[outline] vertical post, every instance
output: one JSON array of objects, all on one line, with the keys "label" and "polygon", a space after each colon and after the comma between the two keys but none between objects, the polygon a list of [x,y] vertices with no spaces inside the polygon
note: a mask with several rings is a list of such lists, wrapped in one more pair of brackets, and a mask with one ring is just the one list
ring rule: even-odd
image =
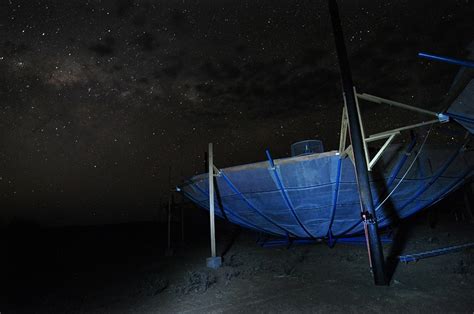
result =
[{"label": "vertical post", "polygon": [[339,13],[338,6],[336,0],[328,0],[335,42],[341,75],[343,91],[343,95],[345,100],[349,125],[349,130],[350,138],[353,150],[356,175],[361,205],[362,216],[367,232],[368,252],[375,284],[378,285],[386,285],[387,283],[384,268],[384,260],[381,242],[378,233],[377,220],[372,198],[365,154],[356,104],[351,71],[347,54]]},{"label": "vertical post", "polygon": [[346,148],[347,125],[347,120],[346,105],[344,104],[342,113],[341,124],[340,138],[339,147],[339,153],[341,156],[343,155]]},{"label": "vertical post", "polygon": [[209,202],[210,224],[210,229],[211,251],[211,256],[206,261],[208,267],[213,268],[217,268],[221,266],[221,258],[216,256],[215,226],[215,219],[214,196],[214,175],[213,152],[213,144],[209,142],[208,151],[208,172],[209,174],[208,178],[209,184]]},{"label": "vertical post", "polygon": [[209,142],[208,154],[208,158],[209,186],[209,202],[210,222],[210,226],[211,248],[211,256],[216,257],[215,233],[215,219],[214,196],[214,186],[213,182],[214,178],[213,169],[213,144]]},{"label": "vertical post", "polygon": [[358,118],[360,126],[362,139],[363,149],[364,147],[364,152],[366,160],[367,168],[370,172],[371,171],[370,164],[370,158],[367,144],[365,140],[366,138],[364,127],[360,110],[360,108],[357,96],[357,92],[355,87],[353,87],[353,89],[355,97],[354,97],[357,110]]}]

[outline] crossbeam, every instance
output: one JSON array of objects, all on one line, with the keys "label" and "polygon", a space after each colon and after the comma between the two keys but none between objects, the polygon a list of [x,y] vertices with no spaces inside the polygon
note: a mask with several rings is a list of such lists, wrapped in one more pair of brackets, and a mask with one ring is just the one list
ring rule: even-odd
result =
[{"label": "crossbeam", "polygon": [[439,114],[435,112],[416,107],[405,104],[395,101],[390,100],[369,94],[365,93],[361,94],[356,93],[357,98],[369,101],[374,103],[381,104],[387,104],[392,106],[401,108],[420,113],[426,114],[432,116],[439,117]]},{"label": "crossbeam", "polygon": [[368,168],[369,171],[371,171],[373,167],[380,158],[384,152],[388,147],[394,139],[395,137],[398,133],[393,133],[386,141],[380,149],[376,154],[373,159],[369,161]]},{"label": "crossbeam", "polygon": [[[369,94],[366,93],[358,94],[354,86],[353,90],[355,97],[358,118],[360,125],[363,141],[363,148],[368,170],[371,171],[374,166],[393,141],[401,132],[437,123],[444,123],[449,121],[449,117],[447,115],[419,108]],[[435,117],[437,118],[434,119],[389,130],[373,134],[366,136],[358,100],[361,99],[379,104],[385,104]],[[346,103],[345,100],[342,114],[340,140],[339,147],[339,154],[344,158],[349,152],[349,146],[347,149],[346,146],[348,123]],[[385,139],[385,142],[372,159],[369,154],[368,143],[378,141]]]},{"label": "crossbeam", "polygon": [[431,120],[427,121],[398,128],[374,134],[365,139],[370,142],[389,137],[390,136],[394,133],[399,133],[403,131],[409,130],[436,123],[437,123],[441,122],[438,120]]}]

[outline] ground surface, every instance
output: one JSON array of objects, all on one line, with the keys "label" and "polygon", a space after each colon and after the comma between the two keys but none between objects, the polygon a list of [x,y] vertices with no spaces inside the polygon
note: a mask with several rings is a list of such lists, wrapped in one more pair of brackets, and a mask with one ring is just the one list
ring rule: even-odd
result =
[{"label": "ground surface", "polygon": [[[221,223],[218,229],[218,251],[225,251],[223,267],[215,271],[205,268],[205,259],[209,254],[206,226],[191,235],[188,227],[185,242],[175,241],[174,256],[164,257],[163,228],[155,224],[142,224],[97,228],[38,230],[34,234],[31,227],[11,232],[7,236],[16,235],[16,240],[10,243],[8,273],[1,309],[2,313],[67,313],[180,312],[345,312],[457,312],[472,313],[474,309],[474,249],[408,264],[399,264],[389,287],[375,287],[369,272],[365,246],[338,244],[332,249],[323,244],[319,244],[264,248],[256,244],[256,235]],[[454,214],[443,211],[435,228],[430,228],[426,214],[408,221],[401,229],[408,240],[404,252],[418,252],[474,240],[474,224],[465,221],[456,222]],[[385,245],[386,253],[390,251],[392,245]]]}]

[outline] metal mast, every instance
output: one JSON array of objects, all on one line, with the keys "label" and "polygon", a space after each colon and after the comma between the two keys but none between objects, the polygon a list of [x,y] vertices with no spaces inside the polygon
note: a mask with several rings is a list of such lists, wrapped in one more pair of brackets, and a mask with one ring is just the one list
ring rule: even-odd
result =
[{"label": "metal mast", "polygon": [[341,75],[343,91],[343,95],[345,101],[349,126],[349,131],[354,157],[355,168],[359,194],[361,203],[361,214],[364,222],[368,244],[369,257],[375,285],[387,285],[387,281],[384,269],[384,257],[381,242],[378,233],[377,220],[372,198],[366,160],[363,145],[363,139],[361,133],[361,127],[359,122],[354,91],[354,86],[340,19],[338,6],[336,0],[328,0],[329,9],[332,23],[333,31]]}]

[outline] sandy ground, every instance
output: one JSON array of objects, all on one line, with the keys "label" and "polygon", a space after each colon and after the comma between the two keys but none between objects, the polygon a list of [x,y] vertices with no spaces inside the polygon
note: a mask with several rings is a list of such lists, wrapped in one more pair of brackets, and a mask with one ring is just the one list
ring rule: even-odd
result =
[{"label": "sandy ground", "polygon": [[[186,260],[189,264],[180,266],[176,265],[170,267],[170,273],[178,274],[177,278],[170,279],[170,286],[168,290],[144,302],[133,310],[148,312],[159,309],[165,312],[345,312],[446,312],[472,312],[474,308],[474,300],[472,293],[474,286],[474,254],[473,250],[425,260],[416,263],[399,265],[389,287],[374,287],[368,268],[365,246],[339,245],[332,249],[324,245],[309,245],[292,247],[264,248],[255,245],[255,237],[248,233],[242,233],[226,255],[223,267],[216,271],[209,270],[202,266],[207,247],[200,250],[183,252],[181,256],[175,256],[174,261]],[[419,225],[413,231],[413,236],[406,248],[407,252],[433,249],[445,245],[465,242],[474,235],[472,225],[452,223],[433,230],[425,225]],[[391,245],[386,245],[387,253]]]},{"label": "sandy ground", "polygon": [[[332,249],[323,243],[266,248],[256,244],[256,234],[221,222],[218,227],[218,252],[225,252],[223,266],[216,270],[205,268],[205,258],[209,255],[207,227],[196,225],[193,233],[188,224],[185,242],[174,241],[174,254],[170,258],[164,255],[164,227],[156,224],[142,224],[89,228],[78,228],[46,230],[22,227],[8,233],[2,238],[9,239],[9,262],[4,269],[2,304],[0,308],[1,313],[95,313],[246,312],[429,312],[440,313],[451,312],[472,313],[474,309],[474,249],[406,264],[399,264],[388,287],[375,287],[369,270],[365,245],[338,244]],[[452,198],[437,206],[441,213],[434,229],[429,226],[428,215],[420,215],[407,221],[392,233],[401,232],[407,240],[404,253],[424,251],[441,247],[474,241],[474,225],[467,220],[457,221],[452,211],[457,207]],[[207,218],[205,213],[195,209],[192,220],[198,222]],[[393,245],[387,244],[383,246],[388,255]]]}]

